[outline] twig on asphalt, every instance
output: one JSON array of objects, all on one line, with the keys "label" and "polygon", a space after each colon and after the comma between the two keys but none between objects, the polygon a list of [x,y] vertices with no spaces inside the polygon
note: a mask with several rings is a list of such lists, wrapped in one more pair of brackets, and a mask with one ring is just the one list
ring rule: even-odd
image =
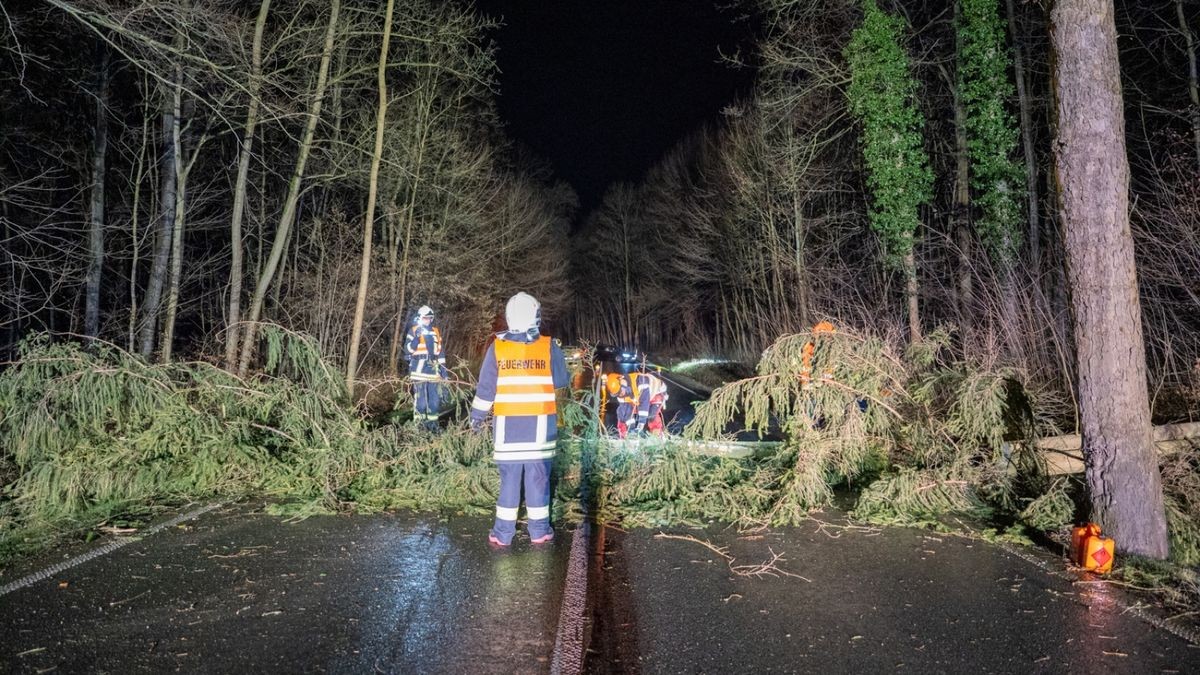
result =
[{"label": "twig on asphalt", "polygon": [[147,590],[134,596],[121,600],[110,602],[109,605],[110,607],[114,607],[136,599],[141,597],[150,592]]},{"label": "twig on asphalt", "polygon": [[735,565],[736,558],[728,553],[728,547],[719,547],[707,541],[688,535],[672,535],[660,531],[654,538],[682,540],[698,544],[708,549],[725,560],[730,571],[735,575],[744,577],[781,576],[796,578],[811,583],[810,579],[780,568],[776,564],[787,561],[783,555],[768,547],[772,557],[768,560],[757,564]]}]

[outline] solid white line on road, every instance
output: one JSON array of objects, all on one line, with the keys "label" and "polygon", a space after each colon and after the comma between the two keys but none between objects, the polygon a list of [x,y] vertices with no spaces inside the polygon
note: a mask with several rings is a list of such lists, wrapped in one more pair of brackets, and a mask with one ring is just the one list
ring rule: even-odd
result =
[{"label": "solid white line on road", "polygon": [[221,503],[214,503],[193,510],[152,526],[132,537],[118,539],[110,543],[21,578],[0,587],[0,597],[31,585],[88,561],[112,552],[127,545],[141,540],[160,531],[200,516],[221,506]]}]

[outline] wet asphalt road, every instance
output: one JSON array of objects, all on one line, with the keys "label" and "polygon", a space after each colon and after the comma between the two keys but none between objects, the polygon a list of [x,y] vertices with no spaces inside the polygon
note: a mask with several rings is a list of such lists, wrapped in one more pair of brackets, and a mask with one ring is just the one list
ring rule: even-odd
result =
[{"label": "wet asphalt road", "polygon": [[181,672],[347,672],[496,673],[548,671],[554,642],[570,535],[560,526],[555,543],[535,548],[520,534],[512,550],[492,551],[485,539],[491,519],[401,515],[316,517],[296,524],[253,513],[242,507],[210,513],[190,523],[153,536],[0,598],[0,671],[7,672]]},{"label": "wet asphalt road", "polygon": [[[555,544],[536,549],[522,536],[511,551],[494,551],[486,544],[487,518],[400,515],[316,517],[296,524],[231,506],[133,544],[0,598],[0,672],[178,672],[525,673],[550,671],[571,537],[562,526]],[[1116,588],[1067,573],[1060,559],[1042,556],[1046,569],[991,544],[916,530],[844,528],[823,513],[828,522],[743,536],[731,529],[671,530],[727,548],[736,565],[758,565],[781,553],[777,569],[806,577],[739,576],[715,553],[696,542],[658,538],[655,530],[597,532],[589,579],[592,623],[587,670],[592,673],[893,672],[944,673],[1200,673],[1200,649],[1124,611],[1133,600]]]},{"label": "wet asphalt road", "polygon": [[805,577],[772,576],[744,577],[734,573],[727,562],[697,542],[657,538],[657,531],[606,532],[604,562],[599,574],[608,590],[597,610],[597,624],[608,627],[593,639],[594,656],[588,670],[595,673],[831,673],[835,672],[992,673],[1200,673],[1200,649],[1124,611],[1132,600],[1111,586],[1066,572],[1061,560],[1044,556],[1050,572],[991,544],[900,527],[879,531],[825,527],[815,523],[746,536],[725,528],[694,531],[671,530],[727,548],[736,565],[758,565],[782,553],[776,568]]}]

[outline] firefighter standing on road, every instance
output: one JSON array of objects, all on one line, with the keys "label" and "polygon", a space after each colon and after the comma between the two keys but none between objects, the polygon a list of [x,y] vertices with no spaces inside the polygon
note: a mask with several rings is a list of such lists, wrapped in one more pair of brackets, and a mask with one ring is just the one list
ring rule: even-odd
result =
[{"label": "firefighter standing on road", "polygon": [[498,546],[509,546],[514,536],[523,486],[530,539],[536,544],[551,542],[554,533],[550,523],[550,476],[557,438],[557,411],[555,390],[569,385],[569,375],[563,352],[551,338],[540,334],[540,304],[531,296],[522,292],[511,297],[506,306],[507,332],[499,333],[483,360],[471,413],[472,427],[480,431],[490,411],[493,415],[494,459],[498,465],[501,481],[494,526],[489,535],[489,542]]},{"label": "firefighter standing on road", "polygon": [[435,433],[440,430],[438,423],[440,408],[441,381],[445,378],[447,371],[439,328],[433,326],[434,312],[429,306],[422,306],[417,312],[416,316],[407,334],[405,344],[409,359],[409,373],[414,389],[414,420],[430,431]]},{"label": "firefighter standing on road", "polygon": [[619,401],[617,412],[617,425],[619,437],[623,439],[630,433],[638,435],[645,431],[654,432],[660,435],[664,432],[662,411],[668,396],[666,384],[662,379],[652,373],[634,373],[627,375],[616,373],[611,373],[606,376],[605,386],[609,395]]}]

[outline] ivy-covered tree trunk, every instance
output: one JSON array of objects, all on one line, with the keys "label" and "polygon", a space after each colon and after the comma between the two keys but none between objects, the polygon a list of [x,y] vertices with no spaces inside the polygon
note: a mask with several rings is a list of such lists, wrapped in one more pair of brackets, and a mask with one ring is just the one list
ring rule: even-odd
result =
[{"label": "ivy-covered tree trunk", "polygon": [[1145,355],[1128,200],[1130,175],[1125,145],[1123,108],[1112,0],[1058,0],[1052,12],[1051,36],[1055,57],[1055,107],[1057,131],[1054,147],[1075,331],[1081,428],[1094,517],[1123,551],[1161,559],[1168,555],[1168,536],[1157,456],[1151,437]]},{"label": "ivy-covered tree trunk", "polygon": [[903,26],[901,21],[881,10],[873,0],[865,2],[863,22],[854,32],[845,54],[850,67],[851,78],[848,95],[851,110],[862,126],[861,144],[867,171],[866,183],[871,193],[870,225],[882,241],[886,266],[904,273],[907,315],[911,340],[916,343],[921,337],[914,247],[920,222],[920,207],[931,200],[933,179],[924,145],[924,117],[916,101],[917,84],[910,70],[908,57],[902,46]]}]

